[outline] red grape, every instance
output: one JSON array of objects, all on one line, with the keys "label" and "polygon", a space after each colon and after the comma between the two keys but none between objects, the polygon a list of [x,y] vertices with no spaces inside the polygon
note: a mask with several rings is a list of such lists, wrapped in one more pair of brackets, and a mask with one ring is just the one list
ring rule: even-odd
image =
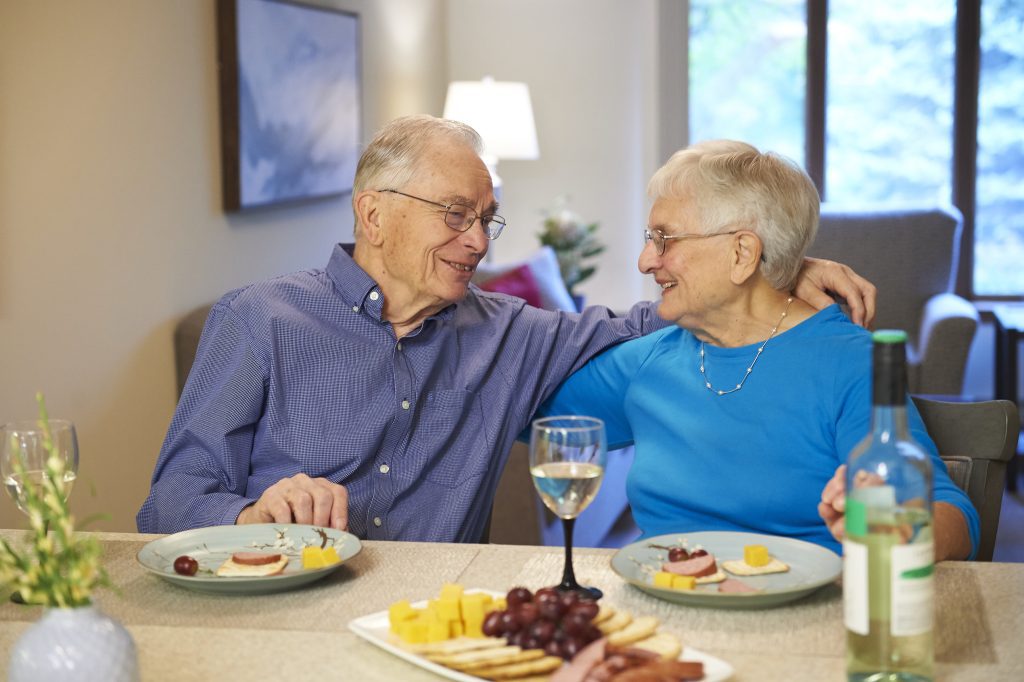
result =
[{"label": "red grape", "polygon": [[515,611],[516,617],[522,627],[526,627],[538,619],[539,611],[537,604],[531,602],[527,602],[519,605]]},{"label": "red grape", "polygon": [[599,607],[596,602],[588,600],[581,600],[570,607],[569,612],[570,614],[579,613],[584,615],[588,620],[592,620],[599,613]]},{"label": "red grape", "polygon": [[524,587],[514,587],[506,594],[506,603],[508,607],[513,608],[525,603],[529,603],[533,600],[533,596],[530,591],[530,590]]},{"label": "red grape", "polygon": [[563,659],[570,660],[586,645],[583,641],[575,637],[569,637],[561,643],[561,654]]},{"label": "red grape", "polygon": [[669,550],[668,555],[669,561],[674,562],[687,560],[692,556],[685,548],[679,547],[674,547]]},{"label": "red grape", "polygon": [[509,635],[520,631],[522,627],[515,614],[510,610],[501,612],[501,620],[500,620],[502,632]]},{"label": "red grape", "polygon": [[545,587],[537,591],[534,596],[534,602],[538,604],[538,605],[544,602],[554,600],[556,601],[560,599],[560,593],[553,587]]},{"label": "red grape", "polygon": [[183,554],[175,559],[173,567],[174,571],[180,575],[191,576],[195,575],[199,566],[198,561],[191,557]]},{"label": "red grape", "polygon": [[556,639],[552,639],[544,646],[544,650],[546,654],[554,656],[561,656],[561,646],[560,641]]},{"label": "red grape", "polygon": [[529,630],[529,634],[543,646],[553,639],[556,628],[555,623],[545,620],[538,620],[532,624]]},{"label": "red grape", "polygon": [[563,630],[570,635],[575,636],[582,635],[590,623],[590,619],[579,613],[569,613],[562,621],[561,625]]},{"label": "red grape", "polygon": [[538,609],[541,617],[554,621],[559,621],[566,610],[559,599],[545,601],[539,604]]},{"label": "red grape", "polygon": [[486,616],[482,625],[483,634],[489,637],[495,637],[503,634],[502,617],[503,611],[492,611]]}]

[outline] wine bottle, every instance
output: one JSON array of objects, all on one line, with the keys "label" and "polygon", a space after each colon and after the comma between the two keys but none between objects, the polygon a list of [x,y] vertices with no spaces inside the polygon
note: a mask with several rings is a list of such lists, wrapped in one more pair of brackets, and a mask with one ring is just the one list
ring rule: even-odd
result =
[{"label": "wine bottle", "polygon": [[932,681],[934,674],[934,650],[933,639],[934,603],[933,572],[934,563],[932,466],[927,452],[910,437],[907,418],[906,333],[898,330],[882,330],[873,334],[872,430],[850,453],[847,463],[843,577],[844,619],[847,632],[847,682],[884,681]]}]

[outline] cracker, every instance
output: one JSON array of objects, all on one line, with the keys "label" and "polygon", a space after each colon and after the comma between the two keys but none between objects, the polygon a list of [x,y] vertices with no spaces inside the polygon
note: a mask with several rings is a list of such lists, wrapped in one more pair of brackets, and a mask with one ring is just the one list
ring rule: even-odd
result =
[{"label": "cracker", "polygon": [[596,616],[591,621],[593,625],[598,625],[604,622],[613,616],[616,612],[615,608],[602,602],[599,606],[599,610]]},{"label": "cracker", "polygon": [[719,569],[713,574],[695,578],[695,584],[709,584],[718,583],[724,581],[727,576]]},{"label": "cracker", "polygon": [[624,611],[617,611],[612,617],[596,625],[603,635],[608,635],[624,628],[633,620],[631,615]]},{"label": "cracker", "polygon": [[656,631],[659,623],[658,619],[652,616],[642,616],[633,620],[625,627],[608,635],[608,643],[612,645],[623,646],[645,639],[653,635]]},{"label": "cracker", "polygon": [[468,674],[477,674],[477,671],[500,666],[504,666],[519,663],[523,663],[542,658],[546,653],[541,649],[524,649],[516,653],[491,660],[481,661],[476,663],[454,666],[448,666]]},{"label": "cracker", "polygon": [[425,655],[448,655],[477,650],[501,647],[507,646],[505,638],[476,638],[462,637],[436,642],[416,644],[404,642],[396,638],[399,646],[414,653]]},{"label": "cracker", "polygon": [[429,660],[450,667],[458,667],[485,661],[492,662],[506,658],[510,655],[518,654],[522,649],[517,646],[502,646],[490,648],[474,650],[451,654],[428,654],[424,656]]},{"label": "cracker", "polygon": [[561,667],[564,662],[562,658],[555,656],[544,656],[541,658],[527,662],[495,667],[475,672],[474,675],[489,680],[507,680],[539,675],[552,672]]},{"label": "cracker", "polygon": [[742,560],[733,560],[721,562],[723,567],[732,574],[743,576],[752,576],[785,572],[789,571],[789,566],[776,558],[772,558],[770,562],[764,566],[757,567],[751,566]]},{"label": "cracker", "polygon": [[682,651],[683,647],[682,642],[674,635],[670,633],[662,631],[658,632],[647,638],[633,643],[630,646],[650,651],[657,654],[664,660],[674,660],[678,658]]}]

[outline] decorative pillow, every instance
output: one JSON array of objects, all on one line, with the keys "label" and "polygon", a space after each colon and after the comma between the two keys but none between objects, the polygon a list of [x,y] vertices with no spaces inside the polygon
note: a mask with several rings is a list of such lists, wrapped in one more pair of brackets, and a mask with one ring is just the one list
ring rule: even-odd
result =
[{"label": "decorative pillow", "polygon": [[477,285],[525,266],[528,267],[540,298],[540,307],[552,310],[576,311],[576,307],[562,279],[554,250],[550,247],[544,246],[523,261],[501,264],[482,263],[478,264],[473,280]]},{"label": "decorative pillow", "polygon": [[543,307],[540,292],[529,266],[524,264],[503,274],[479,283],[478,286],[485,291],[504,293],[524,299],[530,305],[538,308]]}]

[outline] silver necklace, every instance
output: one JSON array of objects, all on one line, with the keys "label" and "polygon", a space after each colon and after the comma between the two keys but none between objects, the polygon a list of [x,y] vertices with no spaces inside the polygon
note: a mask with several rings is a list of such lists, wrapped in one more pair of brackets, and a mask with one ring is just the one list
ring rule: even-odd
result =
[{"label": "silver necklace", "polygon": [[706,360],[705,355],[705,344],[702,340],[700,348],[700,360],[699,371],[704,380],[706,389],[720,396],[732,393],[741,389],[750,375],[762,352],[767,344],[776,334],[778,330],[788,313],[793,297],[788,297],[786,306],[777,324],[771,331],[768,337],[760,344],[752,361],[746,370],[740,382],[736,384],[734,388],[728,390],[714,389],[712,384],[705,371]]}]

